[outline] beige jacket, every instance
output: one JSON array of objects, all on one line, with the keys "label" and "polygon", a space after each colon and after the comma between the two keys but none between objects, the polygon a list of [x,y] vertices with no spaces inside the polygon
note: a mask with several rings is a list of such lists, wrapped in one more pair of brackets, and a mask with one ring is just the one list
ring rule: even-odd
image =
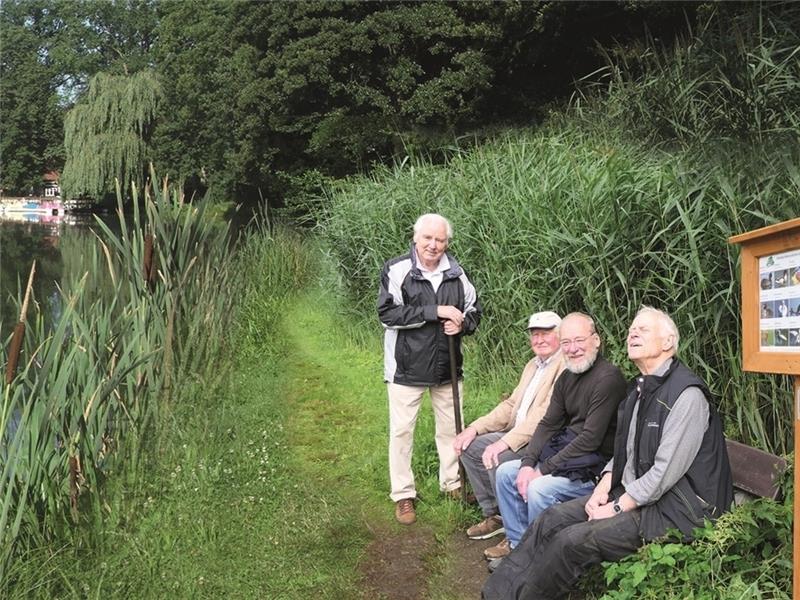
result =
[{"label": "beige jacket", "polygon": [[517,451],[528,443],[537,425],[545,413],[550,402],[554,383],[565,367],[563,353],[559,352],[546,367],[524,422],[517,427],[513,427],[518,409],[522,401],[526,388],[538,369],[535,358],[527,363],[517,386],[509,397],[503,401],[490,412],[474,421],[470,426],[476,429],[478,434],[501,431],[507,432],[501,439],[506,442],[511,450]]}]

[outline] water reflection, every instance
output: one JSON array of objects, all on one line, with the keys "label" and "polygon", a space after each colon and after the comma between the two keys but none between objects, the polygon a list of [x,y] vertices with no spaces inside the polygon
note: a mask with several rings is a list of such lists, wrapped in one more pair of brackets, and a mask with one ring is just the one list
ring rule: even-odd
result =
[{"label": "water reflection", "polygon": [[[27,317],[31,320],[37,307],[48,321],[56,321],[61,311],[61,298],[56,286],[68,275],[84,271],[90,266],[83,263],[83,257],[91,254],[84,250],[97,241],[91,229],[97,227],[93,215],[68,215],[57,217],[45,215],[12,215],[10,219],[6,213],[0,221],[0,339],[5,339],[19,319],[19,306],[28,278],[32,262],[37,261],[32,295]],[[114,214],[101,217],[115,231],[119,230],[118,220]]]}]

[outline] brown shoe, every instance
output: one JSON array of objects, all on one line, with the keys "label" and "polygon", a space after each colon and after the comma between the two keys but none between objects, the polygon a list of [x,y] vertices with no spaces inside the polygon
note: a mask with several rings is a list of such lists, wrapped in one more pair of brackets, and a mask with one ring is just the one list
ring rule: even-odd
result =
[{"label": "brown shoe", "polygon": [[403,525],[412,525],[416,520],[416,515],[414,505],[414,500],[411,498],[405,498],[396,502],[395,513],[396,520]]},{"label": "brown shoe", "polygon": [[502,518],[498,515],[494,515],[488,517],[479,523],[468,528],[466,533],[469,538],[475,540],[479,540],[488,539],[496,535],[505,533]]},{"label": "brown shoe", "polygon": [[491,561],[495,559],[502,558],[510,554],[511,550],[509,539],[504,537],[503,540],[495,546],[490,547],[484,550],[484,556],[487,560]]}]

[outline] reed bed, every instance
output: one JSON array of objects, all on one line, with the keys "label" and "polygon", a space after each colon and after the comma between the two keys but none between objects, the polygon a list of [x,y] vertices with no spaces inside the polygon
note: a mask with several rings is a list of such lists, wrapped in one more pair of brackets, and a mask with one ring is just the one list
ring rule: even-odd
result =
[{"label": "reed bed", "polygon": [[590,77],[565,112],[555,112],[538,132],[516,133],[464,153],[456,153],[445,168],[414,160],[331,186],[325,197],[312,205],[348,288],[354,314],[375,327],[374,306],[379,269],[384,259],[407,251],[414,219],[423,212],[438,211],[449,217],[456,228],[451,248],[476,282],[485,311],[470,366],[486,377],[526,358],[526,345],[521,339],[525,315],[546,308],[588,311],[597,319],[607,355],[631,373],[624,349],[624,337],[634,314],[643,303],[663,308],[673,315],[682,333],[680,356],[704,377],[718,398],[730,436],[784,455],[791,450],[792,391],[788,377],[745,375],[741,370],[739,250],[725,241],[731,235],[800,215],[800,146],[797,142],[800,122],[800,8],[791,3],[756,4],[749,13],[712,8],[695,36],[670,49],[659,49],[654,41],[647,47],[609,51],[609,68]]},{"label": "reed bed", "polygon": [[[212,389],[223,373],[215,367],[230,337],[237,279],[226,228],[211,223],[204,217],[205,205],[185,205],[180,195],[166,184],[159,189],[134,192],[134,214],[125,215],[119,202],[120,233],[116,234],[98,219],[94,244],[76,250],[83,256],[83,270],[69,269],[60,288],[60,311],[53,323],[46,322],[41,310],[30,316],[16,377],[0,388],[2,403],[0,423],[0,586],[10,590],[26,571],[19,558],[49,545],[51,549],[68,544],[103,543],[102,536],[121,517],[112,510],[106,483],[112,477],[131,483],[141,472],[145,456],[156,446],[160,425],[169,420],[175,402],[192,402],[179,392],[194,381]],[[147,239],[154,240],[150,272],[142,273]]]},{"label": "reed bed", "polygon": [[624,353],[624,337],[634,314],[642,303],[661,307],[673,314],[682,333],[681,356],[708,381],[726,415],[729,435],[782,453],[790,448],[791,398],[787,382],[779,378],[744,376],[740,368],[738,248],[727,245],[727,236],[797,215],[800,181],[789,165],[797,163],[800,153],[760,151],[745,155],[736,148],[716,148],[717,157],[659,152],[607,136],[600,137],[577,129],[560,128],[509,138],[454,158],[447,167],[407,165],[339,185],[331,191],[322,227],[348,286],[355,312],[373,327],[377,279],[383,259],[407,251],[414,219],[425,211],[442,212],[454,222],[455,234],[451,248],[475,281],[486,313],[474,343],[473,363],[483,375],[525,360],[525,344],[521,342],[525,316],[535,309],[584,310],[596,317],[608,357],[632,372]]},{"label": "reed bed", "polygon": [[569,120],[584,120],[585,126],[600,129],[614,128],[655,144],[692,146],[717,143],[721,139],[762,143],[798,144],[800,126],[800,7],[794,2],[751,3],[744,11],[739,6],[729,11],[725,4],[709,7],[697,30],[690,38],[664,49],[653,39],[638,47],[614,48],[607,51],[608,66],[586,78],[574,98]]}]

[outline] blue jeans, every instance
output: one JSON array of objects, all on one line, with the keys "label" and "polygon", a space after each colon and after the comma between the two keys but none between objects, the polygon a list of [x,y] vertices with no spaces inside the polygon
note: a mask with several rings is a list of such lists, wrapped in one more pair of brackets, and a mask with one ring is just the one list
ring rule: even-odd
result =
[{"label": "blue jeans", "polygon": [[512,548],[516,547],[526,530],[544,510],[555,504],[590,494],[595,486],[594,481],[573,481],[565,477],[544,475],[533,480],[527,488],[527,504],[517,491],[516,482],[522,460],[512,460],[502,464],[497,468],[496,477],[497,493],[496,495],[506,534]]}]

